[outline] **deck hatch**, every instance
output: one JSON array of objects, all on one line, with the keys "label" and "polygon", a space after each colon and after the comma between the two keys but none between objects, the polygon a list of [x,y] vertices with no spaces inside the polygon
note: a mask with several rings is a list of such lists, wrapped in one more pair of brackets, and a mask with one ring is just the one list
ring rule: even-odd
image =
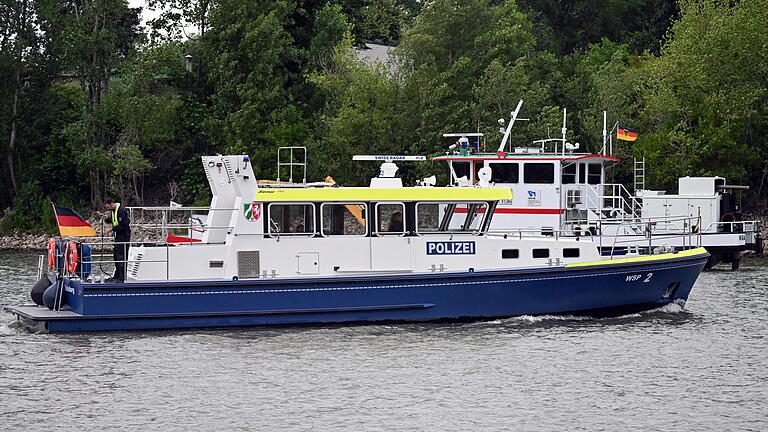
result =
[{"label": "deck hatch", "polygon": [[260,275],[260,251],[238,251],[237,255],[238,263],[238,278],[258,278]]}]

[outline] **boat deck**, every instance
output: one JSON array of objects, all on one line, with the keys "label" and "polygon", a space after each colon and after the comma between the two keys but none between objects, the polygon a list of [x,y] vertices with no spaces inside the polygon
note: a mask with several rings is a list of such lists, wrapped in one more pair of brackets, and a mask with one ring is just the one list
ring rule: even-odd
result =
[{"label": "boat deck", "polygon": [[37,321],[67,319],[78,319],[83,317],[81,315],[69,310],[62,310],[58,311],[50,310],[47,307],[34,305],[23,305],[19,306],[10,306],[3,308],[7,311],[13,314],[29,319]]}]

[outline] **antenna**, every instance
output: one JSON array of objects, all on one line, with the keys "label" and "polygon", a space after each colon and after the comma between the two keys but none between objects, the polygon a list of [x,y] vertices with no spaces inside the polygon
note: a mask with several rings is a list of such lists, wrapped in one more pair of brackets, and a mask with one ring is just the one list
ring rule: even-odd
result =
[{"label": "antenna", "polygon": [[377,161],[381,162],[379,177],[371,178],[370,187],[402,187],[402,179],[395,177],[399,168],[393,161],[412,161],[419,162],[426,161],[426,156],[410,155],[354,155],[352,159],[355,161]]},{"label": "antenna", "polygon": [[565,155],[566,133],[567,135],[566,119],[567,117],[566,112],[566,108],[563,108],[563,125],[561,130],[562,132],[562,141],[563,145],[561,151],[562,155]]},{"label": "antenna", "polygon": [[602,133],[603,143],[603,147],[601,153],[605,155],[606,154],[607,134],[607,112],[605,109],[603,112],[603,128]]}]

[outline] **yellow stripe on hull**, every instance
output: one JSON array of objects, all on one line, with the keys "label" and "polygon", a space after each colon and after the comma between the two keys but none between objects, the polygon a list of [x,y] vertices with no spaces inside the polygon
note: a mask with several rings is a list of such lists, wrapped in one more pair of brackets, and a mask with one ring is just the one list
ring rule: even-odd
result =
[{"label": "yellow stripe on hull", "polygon": [[590,266],[607,265],[627,263],[639,263],[650,262],[674,258],[689,257],[703,255],[709,255],[705,248],[701,247],[698,248],[686,250],[675,253],[668,253],[655,255],[635,257],[614,259],[581,263],[566,264],[567,269],[568,268]]}]

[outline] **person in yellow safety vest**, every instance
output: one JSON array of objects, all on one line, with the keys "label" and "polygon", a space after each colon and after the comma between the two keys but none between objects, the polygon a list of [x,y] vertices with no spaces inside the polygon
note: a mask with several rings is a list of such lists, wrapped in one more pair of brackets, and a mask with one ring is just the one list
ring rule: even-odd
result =
[{"label": "person in yellow safety vest", "polygon": [[126,274],[125,270],[131,236],[129,212],[119,204],[121,203],[117,203],[111,198],[107,198],[104,203],[104,209],[109,212],[104,221],[111,230],[114,235],[115,244],[113,254],[115,265],[115,272],[112,278],[107,279],[107,282],[124,282]]}]

